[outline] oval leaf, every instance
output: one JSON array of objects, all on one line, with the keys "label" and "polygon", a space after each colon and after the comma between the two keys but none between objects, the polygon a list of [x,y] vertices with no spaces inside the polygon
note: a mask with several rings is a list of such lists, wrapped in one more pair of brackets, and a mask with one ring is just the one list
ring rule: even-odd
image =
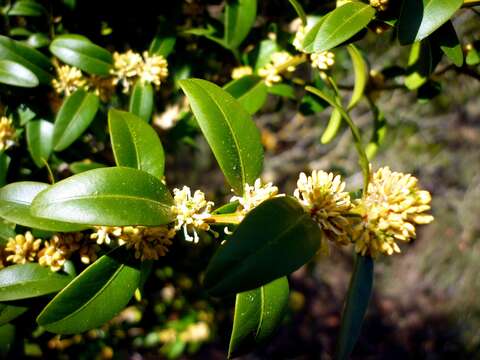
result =
[{"label": "oval leaf", "polygon": [[352,351],[360,333],[361,328],[364,317],[367,310],[373,286],[373,275],[374,263],[371,257],[357,255],[344,309],[342,316],[342,320],[339,339],[335,359],[348,359]]},{"label": "oval leaf", "polygon": [[147,172],[160,179],[164,176],[164,151],[158,135],[153,128],[144,121],[136,116],[129,113],[112,109],[109,113],[109,128],[112,146],[116,163],[119,166],[132,167]]},{"label": "oval leaf", "polygon": [[165,185],[157,178],[143,171],[125,167],[114,167],[90,170],[70,177],[55,184],[39,194],[32,203],[31,211],[36,216],[44,218],[90,225],[107,225],[116,226],[139,225],[152,226],[166,224],[172,220],[171,208],[173,200]]},{"label": "oval leaf", "polygon": [[118,314],[128,303],[140,283],[140,262],[129,260],[129,255],[124,248],[120,247],[103,256],[85,270],[57,295],[43,310],[37,318],[38,324],[47,330],[59,334],[67,334],[80,333],[100,326]]},{"label": "oval leaf", "polygon": [[10,302],[6,303],[0,303],[0,326],[1,326],[11,321],[24,313],[28,310],[28,306],[27,306],[23,304],[17,304],[17,302]]},{"label": "oval leaf", "polygon": [[43,267],[36,263],[28,263],[26,264],[14,265],[6,267],[0,271],[0,301],[8,301],[36,297],[56,292],[62,289],[74,278],[70,275],[53,272],[49,268]]},{"label": "oval leaf", "polygon": [[113,63],[113,58],[110,52],[103,48],[93,43],[87,38],[83,36],[71,34],[57,36],[52,42],[49,47],[51,52],[62,61],[67,64],[74,66],[88,73],[98,75],[109,75],[111,67]]},{"label": "oval leaf", "polygon": [[225,85],[223,89],[230,93],[235,98],[239,101],[242,106],[246,109],[248,113],[252,115],[258,111],[263,106],[267,99],[268,92],[268,88],[263,80],[256,76],[244,76],[244,77],[234,80]]},{"label": "oval leaf", "polygon": [[30,212],[31,203],[37,194],[49,187],[48,184],[36,182],[16,182],[5,186],[0,189],[0,217],[13,223],[28,227],[44,230],[66,232],[83,230],[86,227],[74,224],[44,219],[33,216]]},{"label": "oval leaf", "polygon": [[44,7],[40,4],[35,1],[29,0],[19,0],[14,3],[12,7],[8,11],[8,16],[40,16],[47,13]]},{"label": "oval leaf", "polygon": [[144,121],[149,122],[151,118],[153,112],[154,100],[154,91],[153,87],[150,83],[141,81],[137,81],[130,96],[129,109],[130,112],[144,120]]},{"label": "oval leaf", "polygon": [[401,11],[398,28],[398,37],[401,44],[404,45],[423,40],[451,18],[456,11],[462,6],[464,0],[404,0]]},{"label": "oval leaf", "polygon": [[18,63],[8,60],[0,60],[0,83],[14,86],[23,87],[35,87],[39,85],[39,81],[34,73],[24,66]]},{"label": "oval leaf", "polygon": [[236,300],[233,328],[230,340],[228,358],[236,357],[250,351],[270,338],[282,321],[288,304],[289,294],[289,287],[287,277],[283,277],[256,289],[238,294],[237,293]]},{"label": "oval leaf", "polygon": [[451,21],[448,21],[432,34],[432,43],[439,47],[443,52],[457,67],[463,66],[464,58],[462,46],[459,40],[454,27]]},{"label": "oval leaf", "polygon": [[303,209],[295,198],[289,197],[278,197],[264,202],[250,212],[233,233],[215,254],[208,266],[205,277],[204,285],[213,296],[222,296],[241,292],[257,288],[278,278],[289,274],[308,262],[315,254],[321,245],[322,234],[318,226]]},{"label": "oval leaf", "polygon": [[261,144],[260,135],[251,117],[241,104],[223,89],[207,81],[199,79],[188,79],[180,81],[180,85],[188,97],[193,112],[228,182],[237,193],[243,193],[245,183],[252,184],[260,175],[263,163],[263,149]]},{"label": "oval leaf", "polygon": [[39,51],[18,41],[15,41],[5,36],[0,35],[0,60],[9,60],[22,65],[35,74],[41,84],[49,84],[52,77],[50,73],[52,66],[49,59]]},{"label": "oval leaf", "polygon": [[62,151],[72,144],[75,140],[79,138],[92,122],[99,107],[99,99],[95,94],[87,92],[81,89],[77,89],[73,94],[66,98],[56,117],[55,122],[53,138],[54,151]]},{"label": "oval leaf", "polygon": [[323,17],[307,34],[303,43],[304,51],[308,53],[319,52],[331,49],[339,45],[348,40],[368,25],[375,15],[374,8],[366,4],[356,1],[351,1],[342,6],[337,8]]},{"label": "oval leaf", "polygon": [[52,151],[53,143],[53,131],[54,125],[46,120],[39,120],[37,121],[31,121],[27,123],[26,127],[27,143],[28,149],[33,160],[37,167],[41,168],[44,167]]},{"label": "oval leaf", "polygon": [[225,19],[225,28],[224,43],[231,49],[236,49],[241,44],[248,34],[255,21],[257,9],[257,0],[231,0],[226,2]]}]

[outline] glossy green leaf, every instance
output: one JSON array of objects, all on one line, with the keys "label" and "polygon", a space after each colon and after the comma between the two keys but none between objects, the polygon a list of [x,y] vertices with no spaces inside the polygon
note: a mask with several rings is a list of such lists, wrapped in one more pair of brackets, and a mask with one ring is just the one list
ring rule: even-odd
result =
[{"label": "glossy green leaf", "polygon": [[224,86],[223,89],[229,93],[240,102],[241,105],[246,109],[249,114],[254,114],[263,106],[266,101],[268,93],[268,88],[262,78],[256,76],[250,75],[232,81]]},{"label": "glossy green leaf", "polygon": [[152,226],[166,224],[172,220],[171,207],[173,200],[165,185],[157,178],[143,171],[125,167],[114,167],[90,170],[73,176],[58,182],[39,194],[32,203],[31,211],[35,216],[62,221],[74,222],[79,224],[120,226],[135,225]]},{"label": "glossy green leaf", "polygon": [[463,4],[463,0],[403,0],[403,3],[399,20],[398,29],[398,36],[400,43],[404,45],[423,40],[448,21]]},{"label": "glossy green leaf", "polygon": [[318,226],[303,209],[295,198],[289,197],[278,197],[264,202],[250,212],[238,226],[232,235],[228,237],[226,243],[219,248],[208,265],[204,281],[204,285],[213,296],[223,296],[238,293],[257,288],[278,278],[288,275],[309,261],[315,254],[320,247],[322,239],[322,233]]},{"label": "glossy green leaf", "polygon": [[14,86],[31,88],[39,85],[39,81],[37,77],[34,73],[24,66],[18,63],[8,60],[0,60],[0,83]]},{"label": "glossy green leaf", "polygon": [[24,182],[17,182],[9,184],[0,189],[0,217],[10,222],[24,226],[44,230],[66,232],[83,230],[86,227],[74,224],[38,218],[30,214],[30,207],[33,200],[40,192],[48,188],[50,185],[42,183],[26,181]]},{"label": "glossy green leaf", "polygon": [[42,5],[35,1],[31,0],[17,0],[8,11],[8,16],[35,16],[33,17],[40,16],[46,14],[46,9]]},{"label": "glossy green leaf", "polygon": [[72,280],[72,276],[51,271],[49,268],[40,266],[38,263],[25,263],[27,264],[12,265],[0,270],[0,301],[8,301],[36,297],[56,292],[62,289]]},{"label": "glossy green leaf", "polygon": [[241,104],[228,93],[212,83],[199,79],[188,79],[180,81],[180,85],[188,97],[193,112],[228,182],[237,193],[243,193],[245,183],[253,184],[261,173],[263,161],[263,149],[261,144],[260,135],[251,117]]},{"label": "glossy green leaf", "polygon": [[164,151],[158,135],[153,128],[140,118],[130,113],[113,109],[109,111],[109,130],[111,138],[112,148],[117,165],[139,169],[151,174],[159,179],[163,178],[165,160]]},{"label": "glossy green leaf", "polygon": [[432,43],[427,39],[423,41],[412,45],[408,63],[407,74],[405,78],[405,85],[408,89],[413,90],[417,89],[425,83],[440,61],[442,56],[440,50],[432,45]]},{"label": "glossy green leaf", "polygon": [[72,95],[65,99],[56,117],[54,126],[53,143],[55,151],[62,151],[71,145],[74,141],[78,139],[89,126],[94,119],[99,107],[99,98],[95,94],[87,92],[81,89],[77,89]]},{"label": "glossy green leaf", "polygon": [[75,162],[71,163],[69,167],[73,174],[76,174],[90,170],[96,169],[99,168],[103,168],[107,166],[104,164],[99,163],[90,161],[78,161],[80,162]]},{"label": "glossy green leaf", "polygon": [[6,244],[10,238],[14,237],[16,235],[15,230],[15,224],[6,221],[2,219],[0,219],[0,245],[6,245]]},{"label": "glossy green leaf", "polygon": [[154,103],[154,91],[153,87],[151,83],[141,81],[137,81],[134,86],[130,98],[129,107],[129,111],[135,115],[136,115],[145,121],[150,122],[153,111]]},{"label": "glossy green leaf", "polygon": [[18,302],[2,302],[4,303],[0,303],[0,326],[2,326],[7,323],[18,317],[24,313],[28,310],[28,306],[22,303]]},{"label": "glossy green leaf", "polygon": [[256,49],[249,54],[249,62],[253,64],[254,72],[257,72],[261,68],[265,66],[271,60],[271,55],[275,52],[280,51],[280,47],[275,41],[268,39],[261,41]]},{"label": "glossy green leaf", "polygon": [[477,49],[473,46],[467,50],[467,52],[465,60],[466,64],[470,66],[475,66],[479,64],[480,64],[480,55]]},{"label": "glossy green leaf", "polygon": [[103,48],[93,43],[87,38],[80,35],[69,34],[57,36],[50,45],[50,51],[63,62],[72,66],[74,66],[88,73],[98,75],[109,75],[110,69],[113,63],[113,58],[110,52]]},{"label": "glossy green leaf", "polygon": [[235,310],[233,327],[230,341],[228,358],[236,357],[253,350],[257,346],[263,343],[271,337],[282,321],[288,304],[289,292],[288,280],[285,276],[274,281],[259,288],[238,294],[236,298]]},{"label": "glossy green leaf", "polygon": [[367,310],[373,286],[373,275],[374,263],[372,257],[357,255],[344,309],[343,311],[339,337],[335,359],[349,359],[351,352],[352,352],[361,330],[362,323]]},{"label": "glossy green leaf", "polygon": [[174,36],[160,36],[160,35],[155,37],[150,46],[149,51],[150,54],[160,55],[166,58],[169,55],[173,52],[175,45],[176,41],[176,37]]},{"label": "glossy green leaf", "polygon": [[320,140],[322,144],[327,144],[329,143],[335,138],[339,131],[341,127],[342,121],[342,116],[338,110],[337,109],[333,109],[328,122],[327,126],[322,134],[321,138]]},{"label": "glossy green leaf", "polygon": [[226,2],[225,17],[225,27],[224,42],[229,48],[234,49],[238,48],[248,34],[255,21],[257,10],[257,0],[229,0]]},{"label": "glossy green leaf", "polygon": [[267,88],[268,93],[270,94],[288,98],[294,100],[296,99],[295,92],[295,90],[291,85],[279,83],[280,84],[273,84],[272,86],[268,87]]},{"label": "glossy green leaf", "polygon": [[50,44],[50,40],[48,36],[46,34],[42,33],[34,33],[27,38],[25,42],[30,46],[34,48],[40,48],[48,46]]},{"label": "glossy green leaf", "polygon": [[8,174],[8,170],[11,160],[9,156],[4,152],[0,152],[0,186],[2,186],[6,184],[6,179]]},{"label": "glossy green leaf", "polygon": [[454,27],[451,21],[448,21],[432,34],[432,42],[435,46],[439,46],[443,52],[449,59],[453,63],[458,67],[463,66],[464,58],[462,46],[459,40]]},{"label": "glossy green leaf", "polygon": [[373,7],[358,1],[351,1],[342,6],[337,8],[323,17],[307,34],[303,43],[304,51],[308,53],[318,52],[332,49],[337,46],[348,40],[368,25],[375,15],[375,11]]},{"label": "glossy green leaf", "polygon": [[299,1],[295,0],[289,0],[290,3],[293,7],[299,18],[301,19],[303,26],[307,25],[307,17],[305,12],[302,6]]},{"label": "glossy green leaf", "polygon": [[36,166],[40,168],[44,167],[52,151],[53,145],[53,137],[54,125],[46,120],[29,121],[26,126],[27,145],[31,156]]},{"label": "glossy green leaf", "polygon": [[37,318],[38,324],[50,332],[61,334],[69,334],[80,333],[101,326],[120,312],[128,303],[140,283],[140,261],[129,259],[130,253],[122,247],[120,247],[103,256],[87,268],[59,293],[55,297],[43,310]]},{"label": "glossy green leaf", "polygon": [[51,80],[52,76],[50,73],[52,66],[49,59],[39,51],[18,41],[13,40],[5,36],[0,36],[0,60],[9,60],[22,65],[35,74],[41,84],[49,84]]}]

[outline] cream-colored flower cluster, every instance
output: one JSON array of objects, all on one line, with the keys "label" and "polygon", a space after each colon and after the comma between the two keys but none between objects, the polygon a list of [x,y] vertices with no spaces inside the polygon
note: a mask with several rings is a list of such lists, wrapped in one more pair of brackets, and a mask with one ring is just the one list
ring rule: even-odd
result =
[{"label": "cream-colored flower cluster", "polygon": [[370,5],[380,11],[386,11],[388,8],[389,0],[370,0]]},{"label": "cream-colored flower cluster", "polygon": [[239,205],[237,212],[239,212],[243,215],[245,215],[263,202],[278,195],[278,188],[271,183],[262,183],[261,179],[257,178],[253,186],[245,184],[244,188],[244,192],[242,196],[233,196],[230,200],[230,202],[234,202],[238,201]]},{"label": "cream-colored flower cluster", "polygon": [[[211,201],[207,201],[204,193],[197,189],[192,196],[190,188],[185,186],[181,189],[176,188],[173,190],[174,196],[174,205],[172,206],[172,210],[175,216],[175,223],[174,228],[178,230],[182,229],[186,240],[196,243],[200,240],[196,230],[201,230],[206,231],[210,230],[210,225],[206,220],[210,218],[213,205],[215,204]],[[193,237],[188,233],[193,232]]]},{"label": "cream-colored flower cluster", "polygon": [[387,167],[379,169],[373,176],[368,186],[367,193],[360,199],[355,201],[355,207],[353,211],[361,216],[361,220],[353,223],[352,236],[355,243],[356,251],[363,255],[368,254],[375,258],[380,254],[391,255],[401,251],[396,241],[408,242],[416,237],[416,224],[427,224],[433,221],[433,216],[425,213],[430,209],[431,196],[428,191],[420,190],[418,186],[418,180],[411,175],[392,171]]},{"label": "cream-colored flower cluster", "polygon": [[62,94],[68,96],[80,88],[85,88],[87,85],[87,80],[82,73],[80,69],[66,65],[56,66],[57,77],[52,80],[52,85],[54,89],[58,94]]},{"label": "cream-colored flower cluster", "polygon": [[433,221],[433,216],[424,213],[430,209],[431,196],[427,191],[418,189],[418,180],[411,175],[391,171],[388,167],[383,167],[373,174],[366,193],[359,199],[352,201],[348,192],[345,192],[345,184],[338,175],[321,171],[313,171],[310,177],[301,172],[294,195],[304,208],[320,226],[327,239],[338,244],[343,245],[353,242],[358,253],[376,258],[379,254],[390,255],[401,251],[396,241],[408,242],[416,237],[415,224],[427,224]]},{"label": "cream-colored flower cluster", "polygon": [[273,85],[273,84],[281,82],[282,78],[281,74],[286,71],[289,72],[293,72],[296,66],[292,65],[294,61],[294,57],[286,51],[280,51],[272,54],[268,63],[263,67],[258,70],[258,74],[263,78],[268,87]]},{"label": "cream-colored flower cluster", "polygon": [[36,239],[29,231],[24,234],[19,234],[12,238],[10,238],[5,247],[6,259],[9,262],[16,264],[23,264],[34,261],[40,248],[42,241],[41,239]]},{"label": "cream-colored flower cluster", "polygon": [[231,75],[232,79],[237,79],[241,78],[245,76],[252,75],[253,73],[253,68],[247,65],[245,66],[240,66],[233,69]]},{"label": "cream-colored flower cluster", "polygon": [[189,343],[192,342],[202,342],[207,340],[210,336],[210,328],[208,324],[202,321],[188,325],[184,331],[178,331],[172,328],[160,330],[157,335],[161,343],[171,343],[177,341],[178,338],[183,342]]},{"label": "cream-colored flower cluster", "polygon": [[327,70],[333,66],[335,62],[335,56],[333,52],[327,51],[321,51],[323,52],[319,52],[311,54],[310,57],[312,67],[317,68],[324,71]]},{"label": "cream-colored flower cluster", "polygon": [[138,80],[151,83],[158,87],[168,76],[168,62],[162,55],[151,55],[146,51],[141,55],[130,50],[128,52],[122,53],[115,52],[113,55],[114,63],[111,73],[114,77],[113,82],[114,85],[121,84],[124,93],[128,93],[133,85]]},{"label": "cream-colored flower cluster", "polygon": [[9,148],[15,144],[16,136],[16,130],[13,124],[12,119],[5,116],[0,117],[0,151],[3,151]]}]

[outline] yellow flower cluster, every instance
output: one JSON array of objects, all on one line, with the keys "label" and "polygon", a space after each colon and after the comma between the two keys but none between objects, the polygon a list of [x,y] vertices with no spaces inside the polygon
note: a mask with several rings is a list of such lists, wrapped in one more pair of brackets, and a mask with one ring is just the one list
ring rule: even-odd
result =
[{"label": "yellow flower cluster", "polygon": [[5,252],[7,253],[6,261],[16,264],[23,264],[34,261],[40,248],[42,240],[40,239],[35,239],[31,232],[27,231],[24,235],[20,234],[16,235],[14,238],[10,238],[5,248]]},{"label": "yellow flower cluster", "polygon": [[[206,231],[210,230],[210,225],[206,220],[211,217],[211,211],[214,203],[206,200],[205,195],[202,191],[196,190],[192,196],[190,188],[185,185],[181,190],[177,188],[173,190],[174,196],[174,205],[172,206],[172,210],[176,218],[175,221],[175,230],[179,230],[183,228],[183,232],[186,240],[196,243],[200,240],[196,231],[197,229]],[[189,231],[193,232],[193,237],[189,235]]]},{"label": "yellow flower cluster", "polygon": [[146,51],[141,55],[130,50],[128,52],[122,53],[115,52],[113,55],[114,63],[111,73],[114,77],[113,82],[114,85],[120,84],[123,88],[123,93],[128,93],[131,87],[138,78],[142,81],[151,83],[158,87],[161,83],[168,75],[168,64],[166,59],[160,55],[151,55]]},{"label": "yellow flower cluster", "polygon": [[313,171],[311,175],[307,177],[305,173],[301,173],[297,182],[297,187],[294,192],[294,196],[298,199],[300,203],[318,224],[324,233],[326,238],[339,244],[344,245],[349,243],[349,233],[350,223],[347,216],[351,208],[350,194],[345,191],[345,184],[339,175],[336,176],[332,173],[327,173],[323,171]]},{"label": "yellow flower cluster", "polygon": [[278,188],[271,183],[263,184],[261,179],[257,178],[253,186],[245,184],[244,188],[244,192],[241,197],[237,196],[233,196],[230,200],[231,202],[239,201],[239,207],[236,212],[240,212],[243,215],[245,215],[264,201],[277,196],[278,192]]},{"label": "yellow flower cluster", "polygon": [[253,70],[252,67],[248,66],[240,66],[233,69],[231,75],[232,79],[237,79],[241,78],[245,76],[251,75],[253,74]]},{"label": "yellow flower cluster", "polygon": [[304,26],[302,25],[301,24],[295,34],[292,44],[295,48],[297,50],[302,52],[303,50],[303,42],[307,33],[307,28]]},{"label": "yellow flower cluster", "polygon": [[15,144],[16,134],[16,130],[14,126],[13,125],[13,120],[7,117],[3,116],[0,119],[0,151],[3,151]]},{"label": "yellow flower cluster", "polygon": [[289,72],[293,72],[296,66],[292,65],[295,59],[291,54],[286,51],[280,51],[272,54],[269,62],[263,67],[258,70],[259,76],[263,77],[265,82],[267,86],[271,86],[282,81],[281,73],[285,71]]},{"label": "yellow flower cluster", "polygon": [[360,199],[356,201],[353,211],[361,216],[361,220],[353,224],[352,238],[355,243],[356,251],[363,255],[368,254],[374,258],[380,254],[391,255],[400,251],[397,241],[409,242],[416,237],[416,224],[427,224],[433,221],[433,216],[425,213],[430,209],[431,196],[428,191],[420,190],[418,186],[418,180],[411,175],[392,171],[387,167],[379,169],[373,176],[368,186],[367,193]]},{"label": "yellow flower cluster", "polygon": [[386,11],[388,7],[389,0],[370,0],[370,5],[375,8],[379,11]]},{"label": "yellow flower cluster", "polygon": [[78,68],[67,65],[62,65],[60,66],[56,66],[57,77],[52,80],[52,85],[54,89],[58,94],[62,94],[68,96],[78,89],[87,87],[87,80],[82,73]]},{"label": "yellow flower cluster", "polygon": [[319,52],[311,54],[310,57],[312,67],[317,68],[320,70],[327,70],[334,65],[335,61],[335,54],[329,51],[321,51],[323,52]]},{"label": "yellow flower cluster", "polygon": [[208,324],[202,321],[188,325],[184,331],[178,331],[172,328],[162,330],[157,333],[160,342],[165,343],[170,343],[175,342],[178,338],[182,341],[187,343],[194,342],[202,342],[207,340],[210,336],[210,328]]}]

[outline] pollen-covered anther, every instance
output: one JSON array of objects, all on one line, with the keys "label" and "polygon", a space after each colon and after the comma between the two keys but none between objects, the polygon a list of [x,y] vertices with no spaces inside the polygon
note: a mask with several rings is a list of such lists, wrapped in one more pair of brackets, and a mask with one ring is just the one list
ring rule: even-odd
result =
[{"label": "pollen-covered anther", "polygon": [[[178,230],[182,229],[186,240],[196,243],[199,241],[197,230],[201,230],[206,231],[210,230],[210,226],[207,221],[211,216],[211,211],[214,204],[212,201],[207,201],[203,192],[197,189],[192,196],[190,188],[185,185],[181,190],[177,188],[173,190],[174,196],[174,204],[172,207],[172,211],[175,216],[175,229]],[[188,233],[193,232],[193,237]]]}]

